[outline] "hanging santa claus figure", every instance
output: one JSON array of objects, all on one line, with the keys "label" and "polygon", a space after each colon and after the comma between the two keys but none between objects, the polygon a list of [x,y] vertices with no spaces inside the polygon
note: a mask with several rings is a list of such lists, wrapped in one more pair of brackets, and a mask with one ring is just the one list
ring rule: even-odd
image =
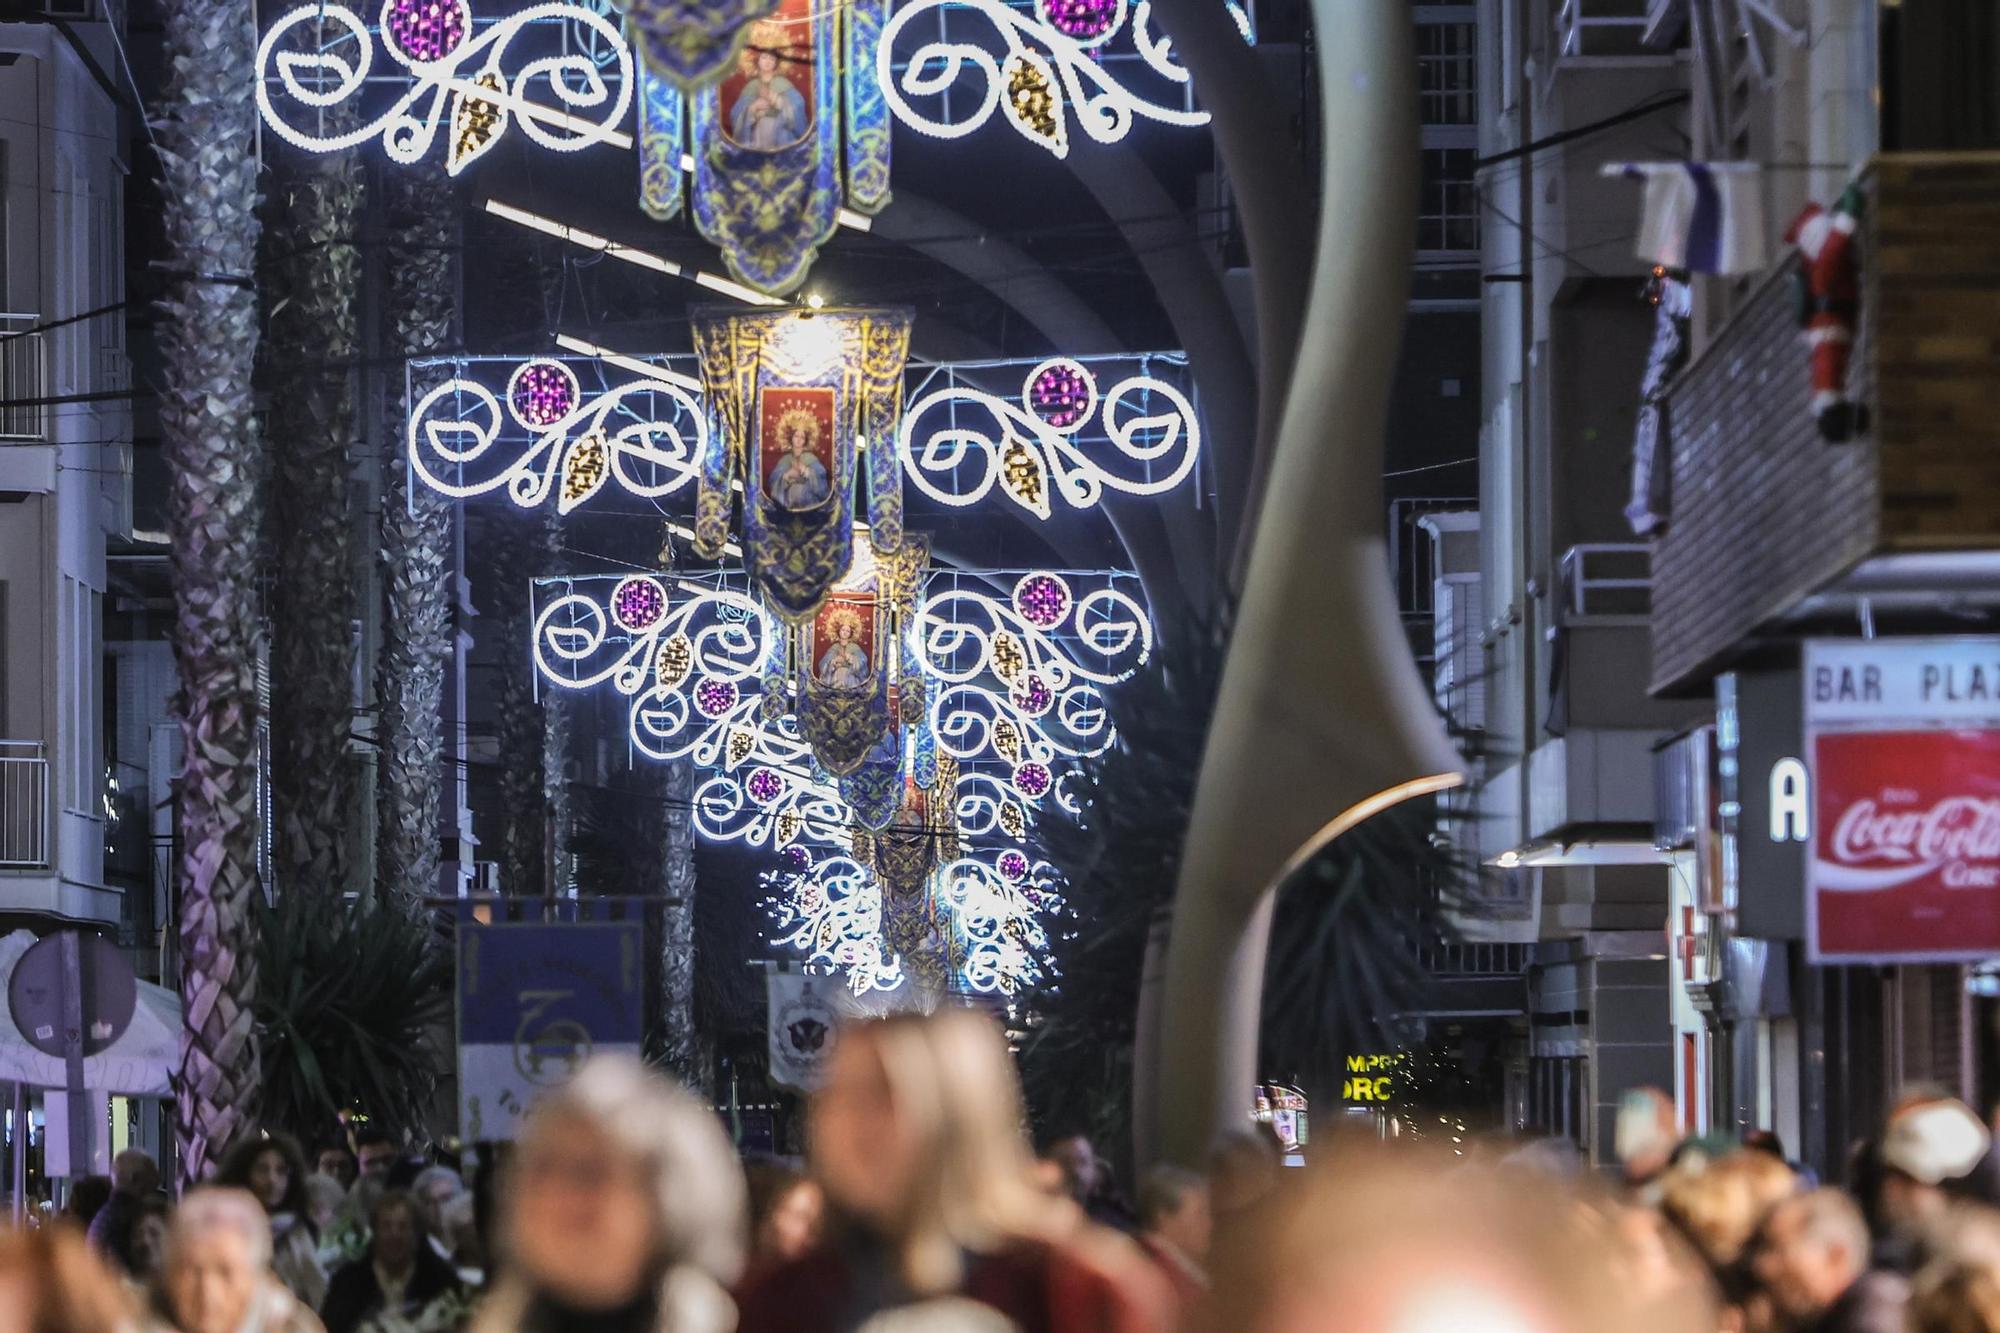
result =
[{"label": "hanging santa claus figure", "polygon": [[1810,202],[1789,227],[1785,240],[1797,249],[1804,264],[1796,276],[1800,317],[1810,354],[1811,406],[1822,437],[1830,443],[1844,443],[1866,428],[1866,408],[1847,399],[1846,383],[1860,297],[1856,233],[1863,204],[1859,190],[1849,186],[1831,210]]}]

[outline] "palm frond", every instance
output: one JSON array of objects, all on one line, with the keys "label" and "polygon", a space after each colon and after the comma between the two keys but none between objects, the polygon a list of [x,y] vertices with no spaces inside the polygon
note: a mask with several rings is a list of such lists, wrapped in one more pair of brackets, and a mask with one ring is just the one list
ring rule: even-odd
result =
[{"label": "palm frond", "polygon": [[329,1132],[340,1109],[357,1108],[394,1133],[421,1126],[429,1114],[445,1061],[437,1037],[452,1015],[452,960],[427,921],[397,905],[345,900],[334,894],[300,891],[282,896],[274,906],[259,904],[261,971],[276,982],[260,991],[255,1011],[264,1049],[264,1121],[312,1142]]}]

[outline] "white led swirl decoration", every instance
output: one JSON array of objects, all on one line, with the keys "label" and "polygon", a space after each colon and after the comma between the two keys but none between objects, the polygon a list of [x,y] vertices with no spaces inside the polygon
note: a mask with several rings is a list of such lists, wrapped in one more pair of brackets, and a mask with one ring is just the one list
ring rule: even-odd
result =
[{"label": "white led swirl decoration", "polygon": [[475,380],[455,377],[424,392],[409,413],[406,442],[410,466],[425,486],[450,498],[465,499],[503,490],[518,507],[537,508],[555,494],[557,511],[566,514],[589,501],[608,485],[641,499],[656,499],[693,486],[708,439],[707,417],[698,398],[682,385],[664,377],[623,383],[586,400],[573,373],[559,360],[535,360],[517,367],[503,399]]},{"label": "white led swirl decoration", "polygon": [[[1180,388],[1145,373],[1122,379],[1100,394],[1086,366],[1060,358],[1035,368],[1016,401],[958,384],[928,393],[906,408],[899,441],[906,478],[928,497],[953,507],[977,504],[995,490],[1043,520],[1050,518],[1057,500],[1079,511],[1097,506],[1108,492],[1142,497],[1163,495],[1179,486],[1194,470],[1202,442],[1194,407]],[[1094,424],[1103,439],[1084,442],[1077,437]]]},{"label": "white led swirl decoration", "polygon": [[767,905],[777,930],[772,943],[798,950],[810,961],[839,970],[856,996],[873,990],[894,991],[904,983],[901,960],[885,950],[881,934],[881,892],[868,869],[846,856],[830,856],[816,862],[808,871],[793,876]]},{"label": "white led swirl decoration", "polygon": [[[1150,99],[1124,86],[1098,58],[1098,49],[1123,27],[1127,18],[1124,0],[1100,0],[1086,5],[1041,3],[1031,15],[997,0],[912,0],[900,5],[883,30],[876,70],[886,101],[899,122],[937,138],[958,139],[979,130],[997,110],[1023,136],[1060,158],[1067,156],[1072,126],[1102,145],[1120,142],[1140,120],[1180,127],[1207,125],[1208,113],[1187,108],[1178,85],[1171,102]],[[962,32],[967,23],[980,23],[1001,49],[943,34],[938,15],[947,9]],[[1170,52],[1159,41],[1138,47],[1148,66],[1178,84]],[[898,72],[897,41],[912,24],[923,22],[941,35],[907,48]],[[910,99],[937,100],[939,118],[921,109]]]},{"label": "white led swirl decoration", "polygon": [[982,859],[968,858],[951,863],[940,871],[935,882],[950,912],[960,985],[975,993],[1011,994],[1043,978],[1049,942],[1040,914],[1059,909],[1061,898],[1032,886],[1045,886],[1052,873],[1044,863],[1030,868],[1028,879],[1014,880]]},{"label": "white led swirl decoration", "polygon": [[1130,677],[1148,660],[1154,631],[1140,601],[1113,586],[1077,596],[1067,579],[1051,571],[1035,571],[1020,577],[1009,602],[967,586],[933,584],[916,630],[916,645],[927,675],[936,682],[931,724],[941,750],[963,764],[1000,763],[1011,771],[1010,793],[981,797],[967,814],[980,826],[1003,818],[1007,800],[1035,803],[1059,791],[1066,777],[1061,763],[1103,753],[1116,739],[1102,689]]},{"label": "white led swirl decoration", "polygon": [[[264,121],[279,137],[306,151],[331,154],[379,138],[392,161],[408,166],[428,154],[444,127],[447,131],[446,169],[454,176],[491,149],[515,125],[538,146],[571,153],[601,143],[629,145],[629,134],[621,128],[631,109],[634,85],[632,55],[615,22],[580,0],[535,3],[481,27],[466,0],[385,0],[374,32],[355,10],[340,4],[311,0],[278,17],[259,44],[256,97]],[[357,103],[371,83],[377,41],[408,79],[389,105],[371,116]],[[532,56],[523,35],[555,29],[568,24],[601,44],[609,60],[574,51]]]}]

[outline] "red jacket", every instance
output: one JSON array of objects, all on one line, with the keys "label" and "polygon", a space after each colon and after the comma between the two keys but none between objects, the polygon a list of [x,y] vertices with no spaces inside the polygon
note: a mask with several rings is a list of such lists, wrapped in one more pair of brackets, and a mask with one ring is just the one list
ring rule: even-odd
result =
[{"label": "red jacket", "polygon": [[[957,1296],[989,1306],[1017,1324],[1024,1333],[1166,1333],[1172,1326],[1172,1297],[1147,1259],[1121,1242],[1081,1247],[1023,1243],[995,1255],[972,1257]],[[849,1258],[836,1248],[825,1247],[752,1279],[739,1296],[739,1333],[840,1333],[877,1311],[856,1307],[855,1277]]]}]

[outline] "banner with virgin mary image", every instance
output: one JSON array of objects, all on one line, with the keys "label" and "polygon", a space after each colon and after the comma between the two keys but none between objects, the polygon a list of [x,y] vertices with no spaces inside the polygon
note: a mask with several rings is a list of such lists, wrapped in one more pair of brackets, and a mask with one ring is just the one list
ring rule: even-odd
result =
[{"label": "banner with virgin mary image", "polygon": [[[787,295],[804,281],[820,247],[835,233],[843,206],[873,215],[889,203],[890,116],[875,67],[888,0],[775,0],[710,0],[716,25],[749,20],[726,44],[704,48],[704,64],[726,51],[719,67],[697,79],[682,79],[650,54],[641,69],[637,112],[642,206],[654,217],[667,218],[679,212],[683,152],[693,155],[692,213],[699,233],[720,248],[727,269],[743,284],[772,295]],[[702,0],[678,0],[653,7],[679,15],[706,8]],[[699,25],[676,32],[708,32]]]},{"label": "banner with virgin mary image", "polygon": [[693,91],[723,78],[737,60],[751,34],[752,23],[772,11],[776,0],[626,0],[627,28],[647,70],[681,91]]},{"label": "banner with virgin mary image", "polygon": [[900,461],[896,438],[912,314],[900,309],[787,310],[698,315],[693,328],[706,396],[715,419],[699,480],[695,528],[696,549],[709,558],[719,558],[728,539],[734,482],[743,486],[744,563],[763,600],[789,625],[811,621],[827,596],[853,569],[857,445],[870,454],[867,507],[873,552],[890,554],[903,546]]},{"label": "banner with virgin mary image", "polygon": [[906,575],[911,564],[928,564],[929,538],[913,533],[901,551],[877,558],[863,535],[855,535],[855,568],[794,634],[798,728],[820,766],[839,781],[840,792],[866,826],[881,829],[896,815],[905,773],[905,716],[899,696],[924,697],[921,678],[898,650],[904,627],[915,613],[915,588],[922,584]]}]

